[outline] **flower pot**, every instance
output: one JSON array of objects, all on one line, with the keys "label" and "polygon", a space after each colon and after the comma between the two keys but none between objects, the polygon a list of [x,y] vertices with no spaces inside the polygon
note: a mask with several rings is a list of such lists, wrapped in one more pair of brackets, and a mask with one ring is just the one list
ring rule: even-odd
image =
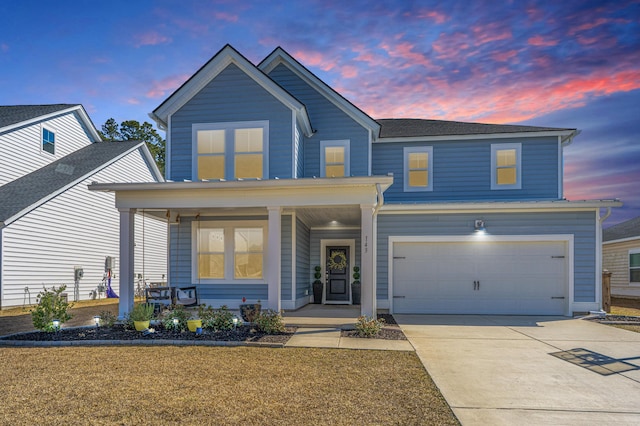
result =
[{"label": "flower pot", "polygon": [[150,324],[150,321],[146,320],[148,321],[134,321],[134,326],[137,332],[138,331],[143,331],[148,329]]},{"label": "flower pot", "polygon": [[320,281],[315,281],[312,286],[313,290],[314,302],[314,304],[320,304],[322,303],[323,283]]},{"label": "flower pot", "polygon": [[361,303],[361,283],[358,281],[351,283],[352,300],[352,304],[355,305],[360,305]]},{"label": "flower pot", "polygon": [[261,310],[261,304],[255,303],[257,304],[243,304],[239,305],[240,312],[241,316],[245,322],[253,322],[258,315],[260,314]]},{"label": "flower pot", "polygon": [[194,332],[199,328],[202,328],[202,320],[200,319],[193,319],[187,321],[187,324],[189,331]]}]

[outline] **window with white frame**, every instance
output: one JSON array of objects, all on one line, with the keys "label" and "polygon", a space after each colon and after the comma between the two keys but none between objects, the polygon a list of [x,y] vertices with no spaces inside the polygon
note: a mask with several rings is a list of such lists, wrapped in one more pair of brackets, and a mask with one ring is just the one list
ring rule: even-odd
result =
[{"label": "window with white frame", "polygon": [[433,147],[404,147],[404,192],[419,191],[433,191]]},{"label": "window with white frame", "polygon": [[338,140],[336,141],[321,141],[320,145],[321,153],[321,177],[345,177],[350,176],[350,152],[350,140]]},{"label": "window with white frame", "polygon": [[263,281],[265,272],[264,270],[266,233],[266,221],[247,221],[235,222],[213,221],[193,221],[194,277],[201,282],[226,282]]},{"label": "window with white frame", "polygon": [[512,144],[491,144],[491,190],[508,189],[521,189],[521,143],[514,143]]},{"label": "window with white frame", "polygon": [[42,150],[51,154],[55,154],[55,133],[49,129],[42,127]]},{"label": "window with white frame", "polygon": [[629,279],[631,283],[635,283],[640,284],[640,249],[634,250],[629,250]]},{"label": "window with white frame", "polygon": [[239,179],[260,179],[268,177],[268,121],[255,121],[253,122],[212,123],[193,124],[192,129],[194,142],[193,146],[194,180]]}]

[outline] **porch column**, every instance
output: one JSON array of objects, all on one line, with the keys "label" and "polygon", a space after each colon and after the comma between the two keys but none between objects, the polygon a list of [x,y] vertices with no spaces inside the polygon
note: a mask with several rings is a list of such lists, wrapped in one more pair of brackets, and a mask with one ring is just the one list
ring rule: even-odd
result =
[{"label": "porch column", "polygon": [[120,260],[119,265],[119,299],[119,319],[124,319],[125,315],[132,310],[134,303],[134,264],[135,254],[134,250],[135,236],[135,209],[125,209],[119,210],[120,214],[119,256]]},{"label": "porch column", "polygon": [[361,314],[371,317],[375,316],[377,312],[376,297],[376,287],[373,279],[375,275],[374,270],[375,265],[374,258],[374,247],[375,243],[374,239],[373,218],[373,206],[369,205],[361,205],[361,300]]},{"label": "porch column", "polygon": [[268,242],[267,246],[268,256],[267,276],[268,288],[268,307],[279,312],[281,308],[281,220],[281,207],[268,207]]}]

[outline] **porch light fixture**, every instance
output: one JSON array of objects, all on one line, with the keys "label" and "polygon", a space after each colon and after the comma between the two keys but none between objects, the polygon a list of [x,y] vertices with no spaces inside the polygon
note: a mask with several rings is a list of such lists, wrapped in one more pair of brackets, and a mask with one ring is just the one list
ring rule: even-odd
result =
[{"label": "porch light fixture", "polygon": [[53,327],[56,332],[59,330],[60,326],[60,320],[57,319],[53,319],[52,322]]},{"label": "porch light fixture", "polygon": [[474,225],[474,229],[476,233],[480,234],[484,234],[486,231],[485,224],[483,220],[475,220]]},{"label": "porch light fixture", "polygon": [[97,315],[93,317],[96,327],[99,327],[100,323],[100,321],[101,317]]},{"label": "porch light fixture", "polygon": [[233,317],[232,322],[233,320],[234,331],[236,328],[238,323],[238,319],[237,317]]},{"label": "porch light fixture", "polygon": [[179,319],[177,318],[173,318],[173,323],[174,329],[177,329],[179,323]]}]

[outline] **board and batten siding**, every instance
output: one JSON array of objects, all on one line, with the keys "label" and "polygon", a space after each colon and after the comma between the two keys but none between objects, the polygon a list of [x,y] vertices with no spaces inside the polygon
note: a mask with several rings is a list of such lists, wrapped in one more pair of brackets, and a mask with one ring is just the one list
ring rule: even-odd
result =
[{"label": "board and batten siding", "polygon": [[310,231],[303,221],[296,217],[296,274],[297,278],[296,295],[296,300],[301,299],[306,299],[308,302],[308,297],[311,293],[311,284],[314,279],[314,271],[310,264]]},{"label": "board and batten siding", "polygon": [[[17,179],[27,174],[37,170],[61,158],[86,146],[93,142],[83,126],[76,112],[70,112],[36,123],[14,129],[0,134],[0,186]],[[51,154],[42,150],[42,139],[41,130],[42,126],[55,133],[55,153]]]},{"label": "board and batten siding", "polygon": [[[32,304],[43,285],[49,288],[63,284],[67,285],[67,292],[71,301],[74,293],[74,266],[83,266],[84,276],[80,281],[80,299],[88,299],[91,292],[102,282],[106,255],[116,258],[115,276],[112,280],[112,287],[119,295],[119,213],[115,206],[115,197],[113,193],[89,191],[87,187],[92,181],[105,182],[134,181],[141,182],[155,180],[139,150],[135,150],[121,159],[96,173],[2,229],[2,306],[22,305],[25,300],[25,286],[29,289]],[[157,220],[145,218],[145,278],[160,281],[162,274],[166,274],[166,225]],[[135,273],[142,273],[142,239],[141,218],[136,218],[136,262]]]},{"label": "board and batten siding", "polygon": [[640,296],[640,285],[636,284],[630,285],[629,262],[629,250],[640,250],[640,238],[633,240],[607,244],[603,244],[603,268],[611,272],[611,294],[614,296],[618,295],[623,296],[632,296],[630,295]]},{"label": "board and batten siding", "polygon": [[292,223],[293,223],[291,215],[282,215],[281,218],[281,293],[281,300],[291,300],[293,292],[292,258],[293,254],[292,240],[293,236]]},{"label": "board and batten siding", "polygon": [[[386,175],[393,172],[394,181],[390,188],[385,191],[385,203],[441,201],[518,200],[549,200],[558,199],[558,139],[551,137],[469,141],[438,141],[405,143],[391,142],[375,142],[372,148],[372,175]],[[522,188],[509,190],[491,190],[491,143],[521,143]],[[403,147],[433,147],[433,191],[404,192],[404,168]]]},{"label": "board and batten siding", "polygon": [[311,138],[304,138],[304,177],[320,176],[320,141],[329,140],[350,140],[350,175],[355,176],[369,176],[369,138],[368,131],[304,81],[284,65],[280,64],[269,73],[270,77],[306,106],[312,126],[315,132]]},{"label": "board and batten siding", "polygon": [[388,300],[388,260],[390,236],[450,236],[471,235],[474,231],[474,219],[484,219],[488,235],[537,235],[574,234],[574,302],[594,302],[596,297],[596,253],[595,240],[596,219],[594,212],[557,212],[497,213],[441,214],[388,214],[382,212],[378,215],[377,248],[377,299]]},{"label": "board and batten siding", "polygon": [[291,178],[293,174],[293,137],[292,111],[248,76],[234,64],[230,64],[171,117],[170,159],[171,167],[169,179],[178,181],[192,178],[192,125],[198,123],[213,123],[269,120],[269,177]]}]

